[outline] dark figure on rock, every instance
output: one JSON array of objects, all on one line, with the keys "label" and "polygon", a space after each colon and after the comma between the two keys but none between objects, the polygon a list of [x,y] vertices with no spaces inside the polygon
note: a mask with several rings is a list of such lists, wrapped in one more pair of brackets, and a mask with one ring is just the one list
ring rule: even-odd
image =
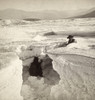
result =
[{"label": "dark figure on rock", "polygon": [[39,58],[38,57],[34,57],[34,59],[33,63],[31,63],[29,70],[29,74],[32,76],[38,76],[43,77],[42,68],[41,67],[42,61],[41,59],[39,63]]},{"label": "dark figure on rock", "polygon": [[76,42],[74,38],[74,36],[70,35],[66,38],[68,39],[68,43],[67,44],[73,43]]}]

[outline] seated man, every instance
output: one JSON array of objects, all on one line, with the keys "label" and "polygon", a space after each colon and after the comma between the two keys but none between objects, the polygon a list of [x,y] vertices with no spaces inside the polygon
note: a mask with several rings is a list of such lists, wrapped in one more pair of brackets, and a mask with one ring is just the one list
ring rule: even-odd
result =
[{"label": "seated man", "polygon": [[76,41],[73,37],[75,36],[70,35],[66,38],[68,39],[67,44],[67,45],[71,43],[75,43]]}]

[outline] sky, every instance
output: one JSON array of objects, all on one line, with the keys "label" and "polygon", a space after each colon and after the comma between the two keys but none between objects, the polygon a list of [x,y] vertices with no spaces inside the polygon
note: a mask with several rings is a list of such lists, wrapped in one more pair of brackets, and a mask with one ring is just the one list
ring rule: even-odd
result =
[{"label": "sky", "polygon": [[0,10],[10,8],[19,9],[29,11],[45,10],[57,10],[61,11],[68,10],[76,10],[85,9],[89,9],[95,7],[95,0],[0,0]]}]

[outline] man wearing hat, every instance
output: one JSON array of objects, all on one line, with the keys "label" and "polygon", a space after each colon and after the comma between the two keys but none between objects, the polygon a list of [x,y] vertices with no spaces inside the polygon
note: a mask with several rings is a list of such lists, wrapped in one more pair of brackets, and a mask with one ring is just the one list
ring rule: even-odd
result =
[{"label": "man wearing hat", "polygon": [[67,37],[68,41],[67,45],[71,43],[74,43],[75,41],[74,37],[73,39],[74,36],[70,35]]}]

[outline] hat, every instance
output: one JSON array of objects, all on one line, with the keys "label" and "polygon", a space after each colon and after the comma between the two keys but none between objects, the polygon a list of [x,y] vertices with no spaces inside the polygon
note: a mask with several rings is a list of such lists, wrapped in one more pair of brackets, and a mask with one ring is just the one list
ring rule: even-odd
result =
[{"label": "hat", "polygon": [[75,36],[70,35],[66,38],[73,38]]}]

